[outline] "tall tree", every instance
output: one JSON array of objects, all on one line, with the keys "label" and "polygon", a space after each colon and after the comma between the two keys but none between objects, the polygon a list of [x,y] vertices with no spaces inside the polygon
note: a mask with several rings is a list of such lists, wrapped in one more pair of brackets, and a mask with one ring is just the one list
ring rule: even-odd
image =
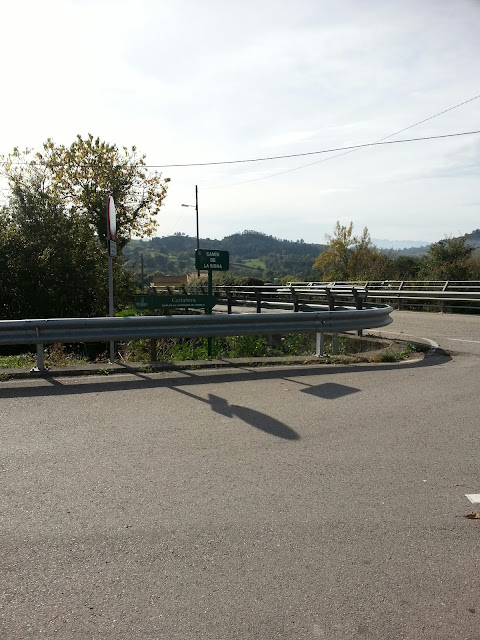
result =
[{"label": "tall tree", "polygon": [[40,180],[43,191],[56,198],[61,202],[67,215],[76,214],[81,215],[102,242],[106,242],[106,196],[113,195],[117,214],[117,240],[120,249],[126,244],[132,235],[151,236],[157,225],[156,218],[166,195],[169,178],[163,178],[160,173],[150,171],[146,164],[144,155],[138,155],[136,148],[119,148],[89,134],[85,140],[79,134],[71,146],[57,145],[50,139],[44,142],[42,152],[25,151],[21,153],[17,147],[3,160],[5,173],[11,185],[28,185]]},{"label": "tall tree", "polygon": [[370,275],[374,269],[375,263],[379,256],[379,252],[373,245],[367,228],[365,227],[361,235],[356,237],[353,233],[353,225],[351,221],[348,227],[340,224],[338,220],[332,236],[327,235],[326,238],[329,243],[328,248],[317,257],[314,263],[314,269],[321,271],[324,280],[339,281],[373,279]]},{"label": "tall tree", "polygon": [[[30,185],[16,185],[12,191],[8,207],[4,207],[0,215],[0,317],[5,318],[54,317],[105,315],[107,310],[108,288],[105,251],[82,216],[73,211],[67,215],[60,200],[44,192],[40,183],[34,180]],[[123,257],[115,259],[114,272],[117,303],[123,304],[132,289],[133,274],[123,266]]]},{"label": "tall tree", "polygon": [[[143,156],[139,158],[135,149],[119,151],[115,145],[110,145],[90,136],[84,141],[79,135],[71,147],[57,146],[50,140],[44,144],[42,153],[20,152],[16,149],[5,161],[4,170],[10,185],[10,201],[0,212],[0,317],[5,318],[105,315],[107,311],[108,285],[106,262],[106,195],[114,195],[117,212],[117,239],[120,250],[132,234],[149,235],[155,227],[155,218],[165,197],[168,179],[163,180],[159,174],[149,174]],[[115,301],[121,305],[133,290],[133,273],[125,267],[124,258],[120,254],[114,261]]]},{"label": "tall tree", "polygon": [[473,245],[468,244],[468,240],[466,235],[456,238],[447,238],[431,245],[426,255],[421,258],[420,277],[429,280],[467,280],[472,276],[473,264],[472,255],[475,249]]}]

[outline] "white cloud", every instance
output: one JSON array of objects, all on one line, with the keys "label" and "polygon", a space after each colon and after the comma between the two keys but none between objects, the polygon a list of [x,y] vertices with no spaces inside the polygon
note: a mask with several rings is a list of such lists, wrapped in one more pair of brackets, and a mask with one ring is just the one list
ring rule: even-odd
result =
[{"label": "white cloud", "polygon": [[[120,145],[136,145],[152,164],[212,161],[304,152],[374,141],[479,93],[476,70],[480,52],[480,4],[467,0],[404,1],[400,3],[344,1],[335,5],[325,0],[203,0],[124,1],[26,0],[2,7],[3,82],[4,98],[0,107],[4,128],[1,152],[6,153],[15,145],[37,147],[48,137],[66,144],[87,131]],[[197,183],[201,193],[201,231],[206,235],[226,235],[245,226],[283,237],[302,237],[321,242],[338,218],[355,221],[358,227],[368,226],[373,236],[435,240],[449,232],[452,224],[466,232],[478,226],[478,209],[463,203],[478,201],[478,142],[463,141],[420,143],[364,150],[329,160],[318,156],[258,164],[163,170],[172,179],[160,229],[194,232],[188,215],[179,218],[181,202],[191,198]],[[407,132],[405,138],[480,128],[478,100]],[[318,164],[277,176],[273,175],[318,160]],[[219,190],[208,187],[245,183]]]}]

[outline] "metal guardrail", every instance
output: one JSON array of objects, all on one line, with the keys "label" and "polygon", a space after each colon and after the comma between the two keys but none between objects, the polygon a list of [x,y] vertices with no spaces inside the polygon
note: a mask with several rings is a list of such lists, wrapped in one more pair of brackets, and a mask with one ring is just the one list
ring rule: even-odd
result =
[{"label": "metal guardrail", "polygon": [[[363,281],[341,284],[346,287],[363,287],[369,300],[395,301],[400,309],[402,301],[411,306],[418,306],[422,302],[439,304],[442,311],[448,307],[460,309],[475,309],[480,303],[480,281]],[[323,290],[326,286],[337,287],[339,283],[303,282],[293,282],[288,284],[297,295],[303,295],[319,290]],[[459,306],[459,302],[466,302],[470,306]]]},{"label": "metal guardrail", "polygon": [[[439,305],[443,312],[447,307],[459,309],[480,310],[480,281],[359,281],[350,283],[344,282],[292,282],[282,287],[275,286],[247,287],[218,287],[214,290],[217,296],[226,297],[228,305],[243,304],[256,304],[257,311],[270,306],[293,306],[295,311],[318,309],[323,301],[330,309],[349,301],[361,309],[366,299],[394,303],[401,309],[402,302],[411,307],[420,306],[433,303]],[[466,303],[463,307],[460,303]]]},{"label": "metal guardrail", "polygon": [[384,305],[379,305],[361,310],[343,310],[306,313],[246,314],[235,315],[161,316],[113,317],[96,318],[4,320],[0,322],[0,345],[37,344],[37,371],[45,370],[43,359],[43,344],[49,343],[102,342],[148,338],[184,338],[255,334],[283,334],[293,332],[308,332],[320,334],[386,326],[393,321],[390,317],[391,307]]},{"label": "metal guardrail", "polygon": [[291,286],[295,288],[316,288],[328,286],[333,287],[341,286],[356,287],[354,286],[362,287],[368,290],[401,291],[418,291],[422,290],[443,292],[448,291],[480,292],[480,281],[471,280],[469,281],[458,281],[446,280],[440,281],[400,280],[379,280],[375,281],[367,280],[357,281],[341,282],[321,282],[319,281],[289,282],[287,286]]},{"label": "metal guardrail", "polygon": [[291,309],[295,312],[302,311],[313,311],[328,310],[332,311],[338,308],[354,307],[359,310],[363,308],[367,293],[364,287],[356,286],[341,286],[323,285],[312,288],[297,288],[293,286],[279,287],[272,285],[265,285],[261,286],[216,286],[214,292],[220,302],[225,300],[230,314],[234,305],[250,306],[255,305],[257,313],[261,313],[262,308],[278,308]]}]

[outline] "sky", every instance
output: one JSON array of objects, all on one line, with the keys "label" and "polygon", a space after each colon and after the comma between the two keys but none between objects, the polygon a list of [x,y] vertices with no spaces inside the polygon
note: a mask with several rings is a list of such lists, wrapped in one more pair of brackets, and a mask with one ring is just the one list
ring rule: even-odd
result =
[{"label": "sky", "polygon": [[[90,133],[120,147],[135,145],[150,165],[205,163],[306,153],[374,142],[463,102],[472,101],[395,136],[388,140],[435,136],[480,130],[480,93],[480,0],[329,0],[20,0],[16,2],[0,0],[2,49],[1,156],[9,153],[14,147],[38,149],[47,138],[64,145]],[[156,234],[162,236],[180,232],[195,236],[195,210],[181,204],[195,204],[195,184],[199,192],[200,237],[219,238],[248,229],[287,239],[322,243],[338,221],[360,231],[366,226],[373,238],[431,242],[480,228],[480,137],[479,133],[457,137],[371,147],[338,156],[340,152],[259,162],[195,167],[167,167],[160,170],[171,180]]]}]

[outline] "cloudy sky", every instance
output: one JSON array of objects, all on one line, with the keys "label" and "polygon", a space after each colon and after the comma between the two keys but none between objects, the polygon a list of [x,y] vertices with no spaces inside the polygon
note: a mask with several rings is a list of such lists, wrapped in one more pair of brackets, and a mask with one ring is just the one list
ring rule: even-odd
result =
[{"label": "cloudy sky", "polygon": [[[71,144],[77,133],[94,135],[120,146],[136,145],[151,165],[200,163],[296,154],[374,142],[480,94],[480,0],[283,0],[20,0],[13,2],[1,0],[2,76],[3,96],[0,105],[3,126],[0,154],[6,154],[15,146],[37,148],[50,136],[58,143]],[[195,211],[180,205],[195,203],[195,184],[199,187],[200,236],[217,238],[249,228],[282,238],[321,242],[337,221],[353,223],[358,232],[366,225],[374,238],[432,241],[480,228],[480,133],[453,138],[367,148],[334,158],[336,153],[252,163],[161,169],[171,181],[157,235],[179,232],[195,235]],[[434,136],[480,130],[480,98],[388,139]]]}]

